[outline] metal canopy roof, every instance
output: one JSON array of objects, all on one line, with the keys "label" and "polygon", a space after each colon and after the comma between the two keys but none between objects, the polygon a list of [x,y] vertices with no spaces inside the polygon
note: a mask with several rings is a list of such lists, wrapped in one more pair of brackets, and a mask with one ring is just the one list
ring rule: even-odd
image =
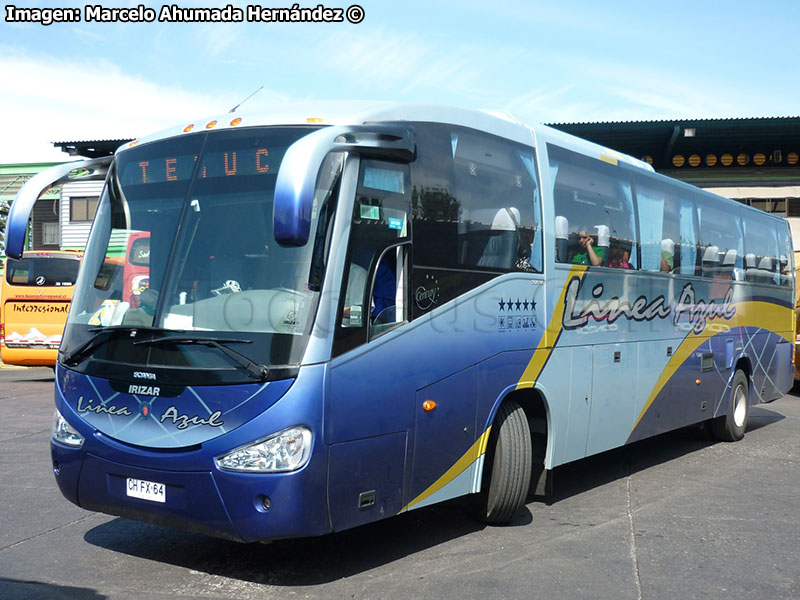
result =
[{"label": "metal canopy roof", "polygon": [[53,146],[62,150],[72,156],[83,156],[89,158],[96,158],[113,155],[117,148],[122,145],[131,141],[132,139],[97,140],[53,142]]},{"label": "metal canopy roof", "polygon": [[[694,154],[701,159],[701,163],[690,167],[721,167],[720,159],[708,165],[705,159],[710,155],[720,158],[726,154],[738,159],[739,155],[744,155],[741,163],[737,160],[727,166],[738,167],[785,168],[798,166],[788,160],[788,155],[800,153],[800,117],[762,117],[758,118],[716,119],[693,119],[650,121],[576,123],[554,123],[552,127],[634,156],[638,158],[651,157],[653,166],[661,171],[679,168],[672,160],[677,154],[687,159]],[[765,160],[758,159],[759,165],[751,160],[757,155],[763,155]]]}]

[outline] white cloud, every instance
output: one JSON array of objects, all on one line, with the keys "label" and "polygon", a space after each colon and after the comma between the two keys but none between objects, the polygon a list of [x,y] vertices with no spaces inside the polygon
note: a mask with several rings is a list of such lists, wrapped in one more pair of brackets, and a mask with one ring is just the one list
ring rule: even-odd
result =
[{"label": "white cloud", "polygon": [[416,33],[396,33],[382,27],[358,36],[337,32],[323,39],[318,46],[318,55],[325,66],[350,81],[358,88],[386,94],[416,97],[419,102],[421,96],[433,97],[432,102],[453,94],[480,94],[487,71],[514,59],[520,50],[498,47],[489,50],[467,43],[454,43],[445,37],[431,39]]},{"label": "white cloud", "polygon": [[[524,120],[547,122],[623,121],[692,118],[718,118],[756,116],[764,111],[772,102],[759,91],[723,81],[715,81],[709,76],[701,77],[689,72],[677,72],[661,67],[641,67],[605,60],[589,60],[584,57],[560,56],[552,59],[556,69],[549,74],[557,81],[541,82],[536,87],[519,94],[510,101],[507,108]],[[558,77],[556,73],[565,73],[567,77]]]},{"label": "white cloud", "polygon": [[102,60],[89,64],[46,57],[42,58],[23,56],[9,48],[0,46],[0,113],[5,116],[0,147],[0,163],[37,162],[64,160],[67,155],[51,147],[54,141],[133,138],[203,115],[223,112],[242,99],[231,93],[199,94],[174,86],[164,86],[124,72],[113,64]]}]

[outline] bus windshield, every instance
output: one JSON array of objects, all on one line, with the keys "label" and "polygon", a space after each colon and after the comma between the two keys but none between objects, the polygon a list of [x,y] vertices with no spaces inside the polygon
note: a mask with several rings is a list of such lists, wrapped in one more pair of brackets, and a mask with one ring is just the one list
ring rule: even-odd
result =
[{"label": "bus windshield", "polygon": [[[312,217],[312,239],[304,247],[281,247],[275,242],[272,229],[273,197],[279,165],[288,146],[313,129],[303,127],[268,127],[197,134],[144,144],[120,153],[112,165],[93,225],[61,349],[62,359],[90,345],[94,351],[88,356],[72,356],[79,371],[83,362],[110,361],[152,367],[235,370],[230,352],[219,352],[220,344],[235,343],[235,352],[260,365],[298,365],[309,333],[321,287],[326,253],[327,232],[333,217],[342,155],[327,160],[319,177]],[[161,343],[142,345],[142,336],[112,336],[102,344],[91,344],[91,339],[105,330],[148,332]],[[213,343],[186,343],[186,331],[196,340],[218,340]],[[164,336],[175,336],[175,344],[163,343]]]}]

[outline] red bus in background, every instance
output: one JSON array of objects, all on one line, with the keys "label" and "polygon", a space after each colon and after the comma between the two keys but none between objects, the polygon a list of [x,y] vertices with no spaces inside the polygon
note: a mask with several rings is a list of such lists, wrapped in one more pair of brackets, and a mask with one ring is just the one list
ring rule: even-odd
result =
[{"label": "red bus in background", "polygon": [[149,287],[150,232],[139,231],[130,234],[127,247],[126,258],[123,269],[123,296],[122,301],[130,303],[131,308],[139,307],[139,297],[142,292]]}]

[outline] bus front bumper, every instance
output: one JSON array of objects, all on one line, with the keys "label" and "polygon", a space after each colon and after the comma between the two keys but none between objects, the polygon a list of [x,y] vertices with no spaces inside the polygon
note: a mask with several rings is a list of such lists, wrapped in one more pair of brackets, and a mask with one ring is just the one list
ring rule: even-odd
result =
[{"label": "bus front bumper", "polygon": [[[293,473],[259,474],[230,473],[218,470],[200,471],[174,471],[144,468],[104,458],[82,449],[72,449],[51,441],[51,452],[56,480],[63,495],[72,502],[85,509],[212,536],[246,542],[321,535],[331,531],[328,515],[324,479],[320,479],[316,463],[326,462],[324,457],[310,462],[305,468]],[[129,488],[136,485],[130,482],[142,482],[163,485],[163,501],[132,496]]]}]

